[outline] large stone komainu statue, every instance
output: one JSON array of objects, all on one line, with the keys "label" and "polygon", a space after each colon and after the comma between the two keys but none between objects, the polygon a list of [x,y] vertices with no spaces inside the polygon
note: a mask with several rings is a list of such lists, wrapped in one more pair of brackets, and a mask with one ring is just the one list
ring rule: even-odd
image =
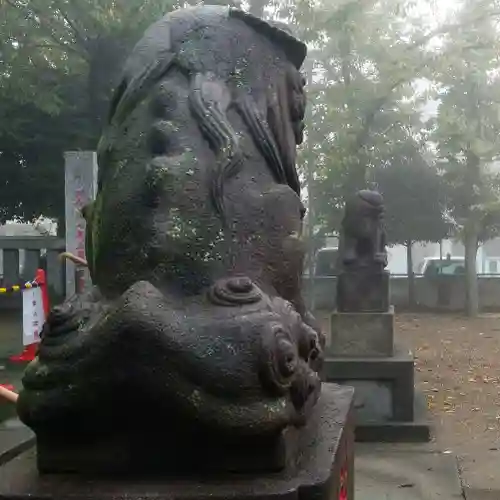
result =
[{"label": "large stone komainu statue", "polygon": [[292,429],[304,424],[319,395],[323,337],[303,303],[300,279],[304,251],[300,238],[303,213],[295,164],[296,147],[302,140],[305,103],[304,80],[299,71],[307,49],[282,27],[274,26],[238,10],[207,6],[173,12],[152,26],[132,52],[112,101],[109,121],[99,146],[99,187],[96,202],[85,211],[87,222],[87,259],[95,288],[53,309],[44,328],[38,356],[27,368],[18,404],[19,416],[37,435],[39,468],[43,471],[115,472],[166,470],[283,468]]},{"label": "large stone komainu statue", "polygon": [[383,222],[384,208],[382,196],[377,191],[360,190],[346,202],[344,218],[342,222],[341,243],[341,263],[344,268],[361,267],[370,267],[382,271],[387,265],[386,236]]},{"label": "large stone komainu statue", "polygon": [[338,277],[337,288],[337,309],[341,312],[386,312],[389,308],[389,273],[384,269],[387,265],[386,237],[384,223],[384,209],[383,198],[379,192],[368,190],[361,190],[346,201],[345,211],[340,236],[340,247],[339,258],[341,262],[341,271]]}]

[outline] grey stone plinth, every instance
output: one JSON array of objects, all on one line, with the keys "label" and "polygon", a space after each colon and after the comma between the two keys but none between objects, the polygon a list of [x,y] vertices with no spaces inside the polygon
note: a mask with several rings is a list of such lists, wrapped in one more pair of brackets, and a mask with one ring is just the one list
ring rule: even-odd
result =
[{"label": "grey stone plinth", "polygon": [[430,429],[426,414],[426,407],[415,392],[414,385],[414,360],[411,354],[396,348],[394,356],[384,357],[361,357],[357,358],[339,357],[327,357],[324,366],[324,378],[328,381],[355,387],[356,395],[354,406],[356,418],[356,440],[378,442],[396,441],[405,442],[427,442],[430,438]]},{"label": "grey stone plinth", "polygon": [[370,268],[356,268],[343,271],[338,277],[337,288],[337,309],[341,312],[387,312],[390,306],[389,299],[389,274],[388,272]]},{"label": "grey stone plinth", "polygon": [[[332,384],[324,384],[319,402],[305,428],[300,431],[298,461],[279,472],[246,475],[222,474],[204,476],[194,475],[187,477],[149,477],[103,478],[93,479],[73,474],[60,474],[40,475],[37,470],[36,457],[36,448],[21,453],[0,467],[0,500],[19,500],[41,498],[48,500],[66,500],[72,498],[83,500],[173,500],[215,500],[236,499],[245,500],[284,499],[310,500],[340,498],[340,488],[346,488],[347,498],[353,498],[354,454],[353,389]],[[210,450],[206,450],[209,461]]]},{"label": "grey stone plinth", "polygon": [[383,357],[392,356],[394,352],[394,310],[392,305],[389,312],[379,313],[350,313],[336,312],[331,315],[331,335],[327,351],[327,355],[343,357]]}]

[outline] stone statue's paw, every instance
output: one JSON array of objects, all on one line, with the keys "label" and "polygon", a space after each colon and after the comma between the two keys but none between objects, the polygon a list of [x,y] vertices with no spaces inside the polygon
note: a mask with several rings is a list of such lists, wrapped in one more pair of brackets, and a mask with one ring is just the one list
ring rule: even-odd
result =
[{"label": "stone statue's paw", "polygon": [[229,306],[237,306],[247,304],[253,304],[262,300],[262,293],[248,277],[244,276],[239,276],[219,280],[211,287],[208,293],[208,297],[211,302],[216,305]]},{"label": "stone statue's paw", "polygon": [[[220,280],[212,286],[206,295],[180,301],[173,300],[148,282],[137,282],[114,304],[103,310],[95,309],[79,327],[77,335],[69,334],[57,336],[58,342],[49,342],[49,335],[37,361],[26,372],[19,404],[20,417],[33,428],[47,425],[47,419],[59,422],[72,418],[76,425],[95,426],[103,423],[96,418],[111,419],[119,400],[126,407],[142,405],[164,415],[165,421],[181,419],[219,430],[259,434],[278,431],[290,425],[300,425],[319,394],[320,381],[315,371],[315,364],[321,356],[322,348],[318,334],[302,320],[289,303],[279,298],[270,298],[247,278],[238,277]],[[71,313],[54,312],[54,318],[64,319],[63,324],[73,324],[78,315],[73,309]]]},{"label": "stone statue's paw", "polygon": [[41,338],[49,339],[49,342],[56,337],[78,330],[80,323],[80,315],[74,311],[73,303],[64,303],[63,304],[55,307],[51,310],[43,327],[41,333]]}]

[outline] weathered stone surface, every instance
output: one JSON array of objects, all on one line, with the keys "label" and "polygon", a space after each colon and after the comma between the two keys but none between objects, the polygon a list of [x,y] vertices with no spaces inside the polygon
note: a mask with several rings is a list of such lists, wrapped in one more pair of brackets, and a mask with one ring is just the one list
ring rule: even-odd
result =
[{"label": "weathered stone surface", "polygon": [[341,265],[344,269],[368,268],[375,271],[381,272],[387,265],[386,238],[383,221],[384,213],[383,197],[377,191],[361,190],[346,201],[344,216],[341,226],[339,257]]},{"label": "weathered stone surface", "polygon": [[414,384],[414,358],[409,352],[396,347],[393,357],[328,357],[324,364],[324,380],[344,384],[355,387],[356,439],[366,441],[428,441],[431,437],[426,405],[415,391]]},{"label": "weathered stone surface", "polygon": [[305,105],[304,79],[299,71],[307,49],[282,26],[268,23],[241,11],[219,6],[200,6],[172,12],[149,28],[128,59],[111,104],[110,116],[98,150],[99,174],[96,202],[85,207],[87,260],[94,287],[51,311],[43,331],[37,359],[26,369],[18,402],[19,417],[37,433],[40,470],[85,472],[94,463],[93,473],[108,471],[113,454],[122,471],[136,469],[146,442],[158,447],[143,467],[193,470],[200,446],[221,451],[212,461],[222,469],[228,461],[239,470],[255,469],[246,456],[267,457],[260,465],[270,470],[285,467],[293,441],[283,440],[283,432],[305,425],[320,393],[323,335],[306,309],[301,292],[304,247],[300,237],[304,212],[296,166],[296,147],[302,140]]},{"label": "weathered stone surface", "polygon": [[377,313],[346,313],[334,312],[331,316],[331,333],[330,342],[327,341],[327,354],[332,356],[353,357],[383,357],[392,356],[394,351],[394,310],[391,305],[389,312]]},{"label": "weathered stone surface", "polygon": [[363,190],[358,192],[346,202],[345,211],[340,237],[339,254],[341,269],[337,284],[337,309],[341,312],[384,312],[389,310],[389,274],[383,270],[387,264],[386,239],[383,221],[384,209],[382,196],[376,191]]},{"label": "weathered stone surface", "polygon": [[362,422],[373,421],[387,421],[393,419],[394,415],[393,408],[393,393],[391,381],[377,380],[346,380],[345,384],[355,389],[355,398],[354,407],[357,420]]},{"label": "weathered stone surface", "polygon": [[[354,432],[352,405],[353,401],[353,389],[324,383],[322,394],[306,426],[302,431],[298,442],[299,460],[289,464],[286,469],[279,472],[264,474],[213,475],[206,473],[202,475],[192,474],[188,480],[178,477],[172,480],[168,475],[143,477],[139,480],[131,473],[125,478],[116,477],[112,479],[80,477],[72,474],[40,475],[37,470],[35,449],[21,454],[0,467],[0,498],[4,500],[43,498],[47,500],[67,500],[71,498],[82,500],[163,500],[172,499],[209,500],[218,499],[267,500],[271,498],[287,500],[293,498],[304,500],[354,498],[353,442]],[[347,497],[339,496],[343,483]],[[205,453],[201,447],[198,452]]]},{"label": "weathered stone surface", "polygon": [[[396,348],[394,356],[386,357],[360,357],[356,358],[336,357],[328,357],[325,363],[325,380],[337,383],[344,383],[350,386],[353,380],[368,381],[376,383],[382,382],[390,388],[392,395],[392,409],[390,419],[405,421],[411,421],[414,416],[413,408],[414,396],[414,359],[411,354]],[[360,401],[364,399],[364,394],[358,394],[356,405],[360,408]],[[369,407],[368,403],[363,403],[364,408]],[[380,412],[373,411],[374,416]]]},{"label": "weathered stone surface", "polygon": [[337,309],[341,312],[387,312],[389,309],[389,273],[385,271],[378,271],[368,267],[364,268],[351,269],[344,271],[339,275],[337,285]]},{"label": "weathered stone surface", "polygon": [[78,439],[71,435],[66,441],[63,436],[57,440],[53,433],[47,438],[40,434],[37,440],[37,462],[39,470],[42,474],[59,473],[75,473],[93,476],[134,474],[138,476],[164,475],[184,477],[196,474],[220,474],[241,472],[258,474],[280,471],[294,464],[297,459],[297,443],[301,429],[287,428],[283,432],[262,436],[250,437],[211,435],[203,429],[199,430],[184,426],[179,422],[174,433],[167,429],[162,433],[156,420],[149,423],[144,419],[136,420],[136,414],[131,426],[127,429],[101,435],[97,439],[93,436]]}]

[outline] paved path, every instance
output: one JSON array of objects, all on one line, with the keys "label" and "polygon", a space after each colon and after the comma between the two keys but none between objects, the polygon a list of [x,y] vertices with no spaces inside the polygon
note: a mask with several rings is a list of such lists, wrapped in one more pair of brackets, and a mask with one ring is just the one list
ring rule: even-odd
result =
[{"label": "paved path", "polygon": [[355,483],[356,493],[355,500],[454,500],[463,499],[462,488],[457,466],[457,461],[454,455],[431,451],[428,447],[392,445],[358,444],[356,448],[355,463]]},{"label": "paved path", "polygon": [[19,453],[29,448],[34,443],[34,435],[27,427],[23,425],[16,419],[10,419],[0,423],[0,465],[7,462]]},{"label": "paved path", "polygon": [[458,463],[466,500],[500,500],[500,450],[496,449],[491,449],[483,452],[473,452],[466,456],[458,458]]},{"label": "paved path", "polygon": [[459,499],[474,500],[500,500],[500,450],[494,449],[480,453],[460,457],[434,449],[432,445],[372,444],[356,444],[355,483],[356,493],[355,500],[455,500]]}]

